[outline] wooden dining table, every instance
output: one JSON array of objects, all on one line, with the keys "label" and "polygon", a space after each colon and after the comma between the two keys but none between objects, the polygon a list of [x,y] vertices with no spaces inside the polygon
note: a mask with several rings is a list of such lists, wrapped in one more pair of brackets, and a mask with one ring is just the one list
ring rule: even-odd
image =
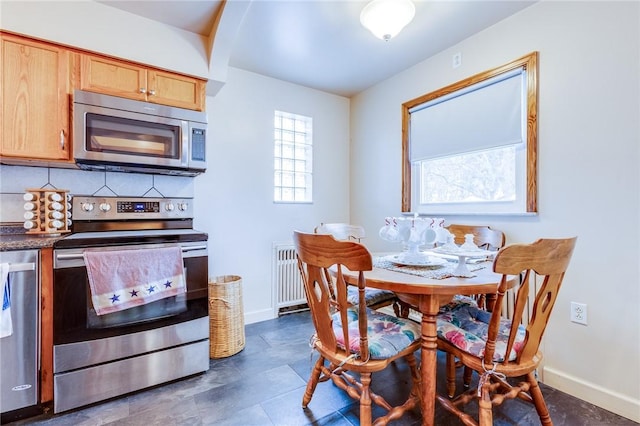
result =
[{"label": "wooden dining table", "polygon": [[[441,306],[449,302],[455,294],[466,294],[464,295],[495,293],[502,276],[493,272],[491,262],[486,262],[483,268],[474,271],[475,276],[466,278],[452,276],[444,279],[430,278],[374,266],[373,270],[365,272],[366,286],[395,292],[399,299],[412,305],[422,313],[421,332],[421,357],[422,411],[423,425],[434,425],[434,420],[436,392],[437,350],[437,339],[436,316]],[[348,283],[357,286],[358,274],[343,267],[343,275]],[[509,287],[515,285],[517,281],[515,276],[509,278]]]}]

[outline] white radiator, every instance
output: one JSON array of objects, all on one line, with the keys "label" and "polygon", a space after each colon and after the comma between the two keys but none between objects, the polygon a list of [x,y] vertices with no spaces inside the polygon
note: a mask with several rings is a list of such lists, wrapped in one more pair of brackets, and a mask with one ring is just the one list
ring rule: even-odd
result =
[{"label": "white radiator", "polygon": [[286,308],[295,308],[306,304],[306,298],[304,289],[297,263],[296,251],[292,243],[273,243],[273,270],[276,307],[278,312],[284,311],[290,311]]}]

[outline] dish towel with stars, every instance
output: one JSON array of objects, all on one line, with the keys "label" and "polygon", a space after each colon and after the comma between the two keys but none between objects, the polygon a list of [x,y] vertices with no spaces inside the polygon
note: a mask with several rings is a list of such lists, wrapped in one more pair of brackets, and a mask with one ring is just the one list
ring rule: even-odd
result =
[{"label": "dish towel with stars", "polygon": [[102,315],[131,308],[165,298],[177,295],[185,292],[185,279],[181,247],[176,245],[167,247],[143,249],[105,250],[85,250],[84,256],[92,298],[92,302],[97,315]]}]

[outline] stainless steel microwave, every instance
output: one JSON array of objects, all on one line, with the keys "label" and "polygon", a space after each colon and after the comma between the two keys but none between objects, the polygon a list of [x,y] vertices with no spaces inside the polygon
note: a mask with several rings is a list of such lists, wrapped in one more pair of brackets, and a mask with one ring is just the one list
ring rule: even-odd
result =
[{"label": "stainless steel microwave", "polygon": [[85,91],[75,91],[73,102],[74,159],[77,166],[83,169],[192,176],[202,173],[206,170],[206,144],[207,122],[206,113],[133,100]]}]

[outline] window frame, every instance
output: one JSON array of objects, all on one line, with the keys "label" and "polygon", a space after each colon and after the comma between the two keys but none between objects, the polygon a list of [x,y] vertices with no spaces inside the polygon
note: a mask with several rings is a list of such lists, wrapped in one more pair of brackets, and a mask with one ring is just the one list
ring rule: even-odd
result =
[{"label": "window frame", "polygon": [[[524,113],[526,117],[526,181],[524,211],[521,213],[537,213],[537,138],[538,128],[537,121],[538,109],[537,105],[538,97],[538,52],[533,52],[506,64],[475,75],[432,92],[406,102],[402,104],[402,191],[401,212],[411,212],[412,204],[412,167],[410,155],[411,124],[411,110],[423,104],[430,102],[441,97],[448,96],[458,91],[463,91],[469,87],[517,69],[524,69],[526,73],[526,109]],[[473,214],[500,214],[493,211],[479,211]],[[444,211],[437,214],[470,214],[463,212],[450,212]],[[510,212],[508,214],[519,214]]]}]

